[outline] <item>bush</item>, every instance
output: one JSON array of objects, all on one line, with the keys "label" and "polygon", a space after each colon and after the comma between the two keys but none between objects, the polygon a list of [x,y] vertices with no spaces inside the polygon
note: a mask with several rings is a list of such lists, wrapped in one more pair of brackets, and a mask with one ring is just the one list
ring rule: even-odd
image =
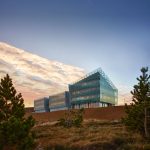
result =
[{"label": "bush", "polygon": [[67,128],[69,128],[73,126],[78,127],[80,127],[83,121],[83,117],[84,109],[83,108],[76,111],[74,110],[68,110],[65,114],[64,118],[60,118],[58,121],[57,125],[63,126]]}]

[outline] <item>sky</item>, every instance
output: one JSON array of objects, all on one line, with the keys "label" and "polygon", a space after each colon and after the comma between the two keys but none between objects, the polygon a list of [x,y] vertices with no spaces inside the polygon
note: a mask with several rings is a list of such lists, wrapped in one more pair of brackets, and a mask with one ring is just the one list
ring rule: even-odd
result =
[{"label": "sky", "polygon": [[21,92],[24,99],[25,106],[33,106],[33,101],[43,97],[48,97],[48,96],[63,92],[66,90],[68,91],[68,84],[75,82],[77,80],[85,75],[85,71],[84,69],[69,65],[62,63],[58,61],[52,61],[31,53],[25,51],[21,49],[16,48],[11,45],[1,42],[0,43],[0,77],[3,78],[7,73],[12,78],[13,84],[19,94]]},{"label": "sky", "polygon": [[116,86],[121,85],[130,89],[137,82],[136,79],[140,73],[140,68],[147,65],[150,69],[150,0],[73,0],[0,0],[0,41],[5,42],[32,53],[51,60],[55,60],[70,65],[76,66],[84,69],[89,72],[99,67],[101,67],[114,83]]}]

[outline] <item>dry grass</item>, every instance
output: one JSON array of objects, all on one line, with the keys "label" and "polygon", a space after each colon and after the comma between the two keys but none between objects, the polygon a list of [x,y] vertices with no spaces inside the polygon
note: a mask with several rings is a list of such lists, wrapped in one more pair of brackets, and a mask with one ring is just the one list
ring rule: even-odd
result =
[{"label": "dry grass", "polygon": [[123,125],[119,122],[102,121],[94,120],[85,120],[82,127],[78,128],[73,127],[68,129],[60,126],[57,126],[53,124],[35,127],[34,130],[36,133],[37,145],[38,145],[36,149],[40,149],[41,148],[49,150],[116,150],[120,150],[124,149],[125,150],[133,149],[139,150],[146,149],[150,148],[150,145],[146,144],[144,149],[144,140],[139,134],[135,133],[130,133],[126,131]]}]

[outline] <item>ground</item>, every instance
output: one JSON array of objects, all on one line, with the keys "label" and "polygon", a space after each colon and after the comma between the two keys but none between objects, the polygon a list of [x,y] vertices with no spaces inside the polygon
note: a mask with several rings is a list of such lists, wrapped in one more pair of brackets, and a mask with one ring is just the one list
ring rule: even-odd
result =
[{"label": "ground", "polygon": [[70,128],[65,128],[61,126],[56,125],[56,122],[48,122],[44,124],[40,124],[32,129],[35,131],[36,135],[36,150],[43,150],[41,149],[50,150],[131,150],[129,149],[134,150],[134,149],[139,150],[146,150],[150,149],[150,145],[145,143],[146,142],[142,136],[137,133],[128,132],[121,122],[116,120],[117,121],[112,121],[92,120],[84,120],[82,126],[78,128],[74,127]]}]

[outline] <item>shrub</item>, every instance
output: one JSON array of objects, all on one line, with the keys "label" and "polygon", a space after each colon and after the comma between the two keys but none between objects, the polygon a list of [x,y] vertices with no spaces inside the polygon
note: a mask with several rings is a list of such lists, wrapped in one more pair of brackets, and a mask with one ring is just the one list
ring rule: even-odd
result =
[{"label": "shrub", "polygon": [[84,109],[83,108],[76,111],[74,110],[68,110],[65,114],[64,118],[60,118],[58,121],[57,125],[63,126],[67,128],[69,128],[73,126],[78,127],[80,127],[83,121],[83,117]]}]

